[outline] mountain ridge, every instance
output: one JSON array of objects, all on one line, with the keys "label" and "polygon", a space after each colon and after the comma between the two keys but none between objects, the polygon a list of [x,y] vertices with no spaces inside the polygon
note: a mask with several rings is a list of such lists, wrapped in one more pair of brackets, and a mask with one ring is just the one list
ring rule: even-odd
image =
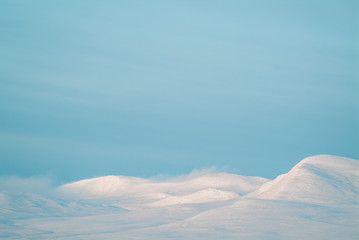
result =
[{"label": "mountain ridge", "polygon": [[336,201],[344,201],[355,204],[359,202],[359,161],[352,159],[338,156],[328,155],[319,155],[306,158],[293,167],[288,173],[280,175],[272,181],[263,184],[260,188],[245,197],[252,198],[290,200],[303,201],[317,203],[333,203]]},{"label": "mountain ridge", "polygon": [[154,240],[177,239],[196,239],[216,240],[249,239],[253,240],[272,239],[286,240],[293,239],[333,240],[340,239],[356,240],[359,235],[359,160],[329,155],[320,155],[303,159],[288,172],[272,180],[256,177],[249,177],[225,173],[212,173],[191,175],[184,177],[163,180],[118,176],[106,176],[65,184],[54,190],[54,195],[49,194],[42,196],[37,194],[0,191],[0,236],[9,239],[142,239]]}]

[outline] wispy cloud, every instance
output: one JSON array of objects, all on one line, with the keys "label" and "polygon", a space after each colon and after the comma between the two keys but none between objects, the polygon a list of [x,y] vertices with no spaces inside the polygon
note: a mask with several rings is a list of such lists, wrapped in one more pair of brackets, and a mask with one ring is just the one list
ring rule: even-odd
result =
[{"label": "wispy cloud", "polygon": [[5,176],[0,176],[0,191],[22,192],[27,193],[33,193],[37,194],[46,195],[51,193],[55,186],[55,182],[54,179],[48,176],[37,176],[25,177],[13,176],[9,176],[3,175]]}]

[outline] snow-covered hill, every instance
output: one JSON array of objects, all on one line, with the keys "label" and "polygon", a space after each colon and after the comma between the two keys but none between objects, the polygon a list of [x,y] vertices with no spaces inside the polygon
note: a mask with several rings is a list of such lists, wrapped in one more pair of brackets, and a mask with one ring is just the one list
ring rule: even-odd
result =
[{"label": "snow-covered hill", "polygon": [[257,190],[247,196],[251,198],[287,200],[326,204],[345,203],[358,204],[359,200],[358,196],[359,190],[359,161],[347,158],[334,156],[322,155],[310,157],[303,160],[294,167],[287,173],[279,176],[274,180],[264,184]]},{"label": "snow-covered hill", "polygon": [[269,180],[261,177],[246,177],[238,175],[226,173],[215,173],[211,174],[207,174],[184,177],[175,179],[161,180],[163,181],[121,176],[108,176],[84,180],[63,185],[56,190],[58,194],[72,198],[81,199],[109,199],[118,200],[118,204],[122,204],[123,207],[133,209],[135,206],[140,207],[147,206],[158,207],[177,204],[181,204],[200,203],[222,201],[227,200],[241,196],[253,191]]},{"label": "snow-covered hill", "polygon": [[66,184],[54,189],[53,193],[42,196],[37,194],[2,191],[0,195],[0,238],[9,239],[164,239],[356,239],[359,235],[359,161],[335,156],[321,155],[307,158],[298,163],[293,169],[271,181],[260,177],[247,177],[226,173],[197,174],[164,180],[119,176],[105,176]]}]

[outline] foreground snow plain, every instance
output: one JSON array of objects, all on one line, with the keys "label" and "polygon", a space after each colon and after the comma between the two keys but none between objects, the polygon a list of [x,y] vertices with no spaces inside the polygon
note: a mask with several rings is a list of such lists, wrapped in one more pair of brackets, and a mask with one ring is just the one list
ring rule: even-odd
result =
[{"label": "foreground snow plain", "polygon": [[0,238],[9,239],[157,239],[327,239],[359,239],[359,161],[342,157],[326,155],[320,155],[303,159],[287,173],[279,176],[273,180],[257,177],[248,177],[226,173],[200,173],[172,179],[160,180],[118,176],[107,176],[79,181],[62,185],[46,195],[11,191],[7,190],[0,193]]}]

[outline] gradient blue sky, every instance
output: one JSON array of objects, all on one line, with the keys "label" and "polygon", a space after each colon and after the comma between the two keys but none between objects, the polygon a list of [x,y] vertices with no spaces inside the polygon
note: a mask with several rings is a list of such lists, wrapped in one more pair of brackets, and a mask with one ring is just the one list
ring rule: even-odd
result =
[{"label": "gradient blue sky", "polygon": [[169,1],[79,1],[35,1],[1,0],[0,15],[0,115],[0,175],[54,175],[63,182],[110,174],[115,174],[147,177],[162,173],[172,175],[187,173],[193,169],[214,166],[245,175],[254,175],[272,178],[287,171],[303,158],[317,154],[334,154],[359,159],[359,1],[353,1]]}]

